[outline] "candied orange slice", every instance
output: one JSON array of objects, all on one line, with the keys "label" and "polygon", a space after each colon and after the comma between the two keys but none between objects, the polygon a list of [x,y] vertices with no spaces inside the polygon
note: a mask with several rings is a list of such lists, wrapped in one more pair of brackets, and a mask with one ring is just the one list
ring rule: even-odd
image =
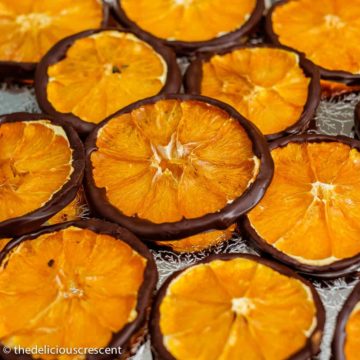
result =
[{"label": "candied orange slice", "polygon": [[141,99],[158,94],[166,83],[168,72],[168,67],[163,57],[149,44],[130,33],[113,30],[96,32],[73,40],[66,51],[65,58],[63,57],[47,68],[48,82],[46,86],[46,92],[47,100],[57,113],[70,113],[84,121],[92,123],[98,123],[109,115],[131,103]]},{"label": "candied orange slice", "polygon": [[0,61],[29,62],[38,62],[43,55],[56,43],[60,40],[68,36],[87,29],[99,28],[103,21],[103,6],[101,2],[96,0],[58,0],[54,1],[32,0],[10,1],[12,0],[0,0]]},{"label": "candied orange slice", "polygon": [[273,32],[278,36],[278,41],[283,44],[302,52],[312,61],[316,64],[327,70],[334,71],[345,71],[352,74],[360,74],[360,50],[357,45],[360,28],[359,15],[360,17],[360,0],[355,0],[350,2],[335,0],[325,0],[321,1],[303,0],[289,0],[275,6],[269,20],[271,23]]},{"label": "candied orange slice", "polygon": [[4,249],[7,244],[13,239],[9,238],[2,238],[4,239],[0,239],[0,251]]},{"label": "candied orange slice", "polygon": [[238,29],[247,22],[256,6],[256,0],[233,0],[225,5],[219,0],[191,1],[193,0],[160,0],[152,1],[142,0],[138,1],[126,0],[121,0],[120,5],[127,18],[142,29],[162,39],[192,42],[206,41],[217,38]]},{"label": "candied orange slice", "polygon": [[241,48],[222,55],[214,55],[207,61],[202,62],[202,74],[200,88],[200,94],[218,99],[231,105],[252,122],[266,135],[282,132],[299,121],[302,115],[309,96],[309,87],[311,79],[304,72],[299,63],[300,59],[296,53],[278,48],[261,47],[257,48]]},{"label": "candied orange slice", "polygon": [[225,230],[214,230],[202,233],[185,238],[180,240],[170,241],[157,241],[156,244],[162,246],[168,247],[174,251],[180,253],[187,253],[198,252],[210,248],[226,241],[230,239],[237,225],[233,225]]},{"label": "candied orange slice", "polygon": [[290,137],[288,143],[271,151],[275,166],[274,178],[263,199],[248,215],[250,232],[258,243],[272,245],[266,249],[271,252],[277,250],[273,255],[284,261],[295,260],[295,264],[305,264],[318,267],[327,266],[340,260],[353,257],[360,253],[360,227],[357,220],[360,213],[360,151],[355,147],[356,141],[351,140],[340,142],[335,138],[322,136],[308,143],[306,136],[296,142],[292,142]]},{"label": "candied orange slice", "polygon": [[323,99],[327,99],[333,97],[339,96],[354,92],[359,92],[360,90],[360,86],[358,85],[347,85],[343,83],[339,82],[325,80],[321,80],[322,96]]},{"label": "candied orange slice", "polygon": [[236,256],[215,258],[191,267],[173,277],[160,291],[155,304],[155,311],[152,324],[152,335],[154,349],[162,359],[193,360],[206,360],[213,359],[226,360],[241,359],[268,360],[287,359],[299,351],[304,351],[309,358],[312,350],[309,344],[315,338],[313,345],[314,351],[319,346],[324,319],[322,307],[314,288],[289,270],[285,272],[268,262],[262,263],[259,257],[240,257]]},{"label": "candied orange slice", "polygon": [[[151,256],[148,252],[136,238],[126,239],[129,233],[115,232],[116,238],[105,231],[106,222],[81,222],[81,227],[74,225],[66,227],[51,227],[32,235],[33,240],[25,239],[10,250],[2,260],[0,275],[0,311],[2,320],[0,327],[0,340],[3,345],[13,348],[17,346],[25,348],[49,346],[73,349],[104,348],[117,337],[125,326],[130,333],[141,321],[151,296],[145,295],[145,305],[139,305],[139,294],[144,285],[145,271],[149,271],[149,260]],[[67,351],[66,355],[34,355],[35,358],[48,359],[85,359],[85,356],[71,355]],[[148,280],[146,286],[154,289],[156,278],[154,274],[153,278]],[[122,334],[122,341],[129,341],[129,335]],[[101,231],[95,229],[99,226],[103,227]]]}]

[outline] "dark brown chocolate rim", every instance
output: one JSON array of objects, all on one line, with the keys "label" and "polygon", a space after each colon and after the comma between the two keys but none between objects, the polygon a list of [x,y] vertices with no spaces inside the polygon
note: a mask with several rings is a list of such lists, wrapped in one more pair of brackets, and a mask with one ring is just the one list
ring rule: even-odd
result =
[{"label": "dark brown chocolate rim", "polygon": [[241,27],[236,30],[214,39],[203,41],[190,42],[184,41],[172,41],[160,38],[144,30],[133,21],[128,18],[121,6],[121,0],[110,0],[110,4],[112,7],[112,12],[116,20],[120,22],[124,26],[132,30],[137,33],[149,36],[173,48],[177,54],[184,55],[190,55],[198,49],[209,46],[215,46],[222,47],[232,42],[239,42],[240,39],[252,32],[259,23],[265,10],[264,0],[256,0],[256,5],[250,17]]},{"label": "dark brown chocolate rim", "polygon": [[169,277],[161,287],[156,296],[152,309],[150,324],[150,331],[152,347],[155,352],[161,360],[177,360],[168,352],[163,343],[163,335],[160,328],[160,306],[163,299],[171,282],[183,272],[190,268],[200,264],[208,263],[215,260],[221,260],[226,261],[240,258],[252,260],[269,267],[278,272],[286,276],[297,279],[310,289],[313,297],[314,303],[316,307],[316,313],[317,323],[315,328],[302,349],[287,359],[290,360],[305,360],[317,354],[320,350],[320,345],[325,323],[325,310],[319,296],[312,283],[306,280],[292,270],[276,262],[261,258],[259,256],[247,254],[220,254],[216,255],[213,255],[182,270],[176,272]]},{"label": "dark brown chocolate rim", "polygon": [[[10,82],[15,81],[23,81],[35,79],[34,78],[38,62],[27,62],[5,61],[0,61],[0,79],[5,80]],[[103,12],[102,23],[101,21],[100,28],[108,26],[110,15],[110,8],[109,4],[105,1],[101,1]]]},{"label": "dark brown chocolate rim", "polygon": [[354,113],[354,122],[355,132],[358,138],[360,138],[360,102],[356,105]]},{"label": "dark brown chocolate rim", "polygon": [[[174,240],[184,238],[211,229],[225,229],[236,222],[240,216],[254,207],[262,198],[273,176],[273,163],[266,140],[260,132],[254,125],[244,118],[232,107],[213,99],[201,96],[178,94],[167,94],[148,98],[132,104],[109,117],[98,125],[87,139],[85,144],[86,152],[85,188],[90,207],[98,214],[129,229],[145,241],[150,240]],[[129,217],[123,214],[107,200],[105,189],[96,187],[92,174],[91,153],[97,150],[96,143],[98,131],[112,119],[147,104],[151,104],[164,99],[194,100],[210,104],[223,110],[238,121],[245,130],[253,144],[253,152],[259,158],[261,163],[258,175],[255,180],[242,195],[216,213],[211,213],[195,219],[183,219],[177,222],[156,224],[147,220],[134,217]]]},{"label": "dark brown chocolate rim", "polygon": [[184,76],[184,86],[187,94],[201,94],[202,64],[210,61],[213,56],[218,55],[224,55],[232,52],[235,50],[254,48],[266,48],[279,49],[294,53],[298,56],[300,61],[299,63],[306,76],[311,79],[308,89],[308,94],[304,109],[300,117],[297,122],[280,132],[266,135],[265,136],[269,142],[278,138],[303,132],[307,129],[315,113],[320,101],[321,92],[320,79],[320,75],[319,71],[315,65],[304,57],[304,55],[289,48],[284,46],[278,46],[269,44],[241,45],[235,44],[232,46],[224,50],[213,49],[213,52],[210,47],[204,52],[199,53],[196,59],[192,61]]},{"label": "dark brown chocolate rim", "polygon": [[[360,83],[360,74],[353,74],[349,72],[340,70],[329,70],[316,64],[314,64],[319,70],[322,79],[330,80],[332,81],[345,83],[347,85],[356,85]],[[275,32],[273,28],[272,19],[272,15],[275,10],[279,7],[284,5],[289,2],[294,0],[280,0],[272,5],[265,18],[265,27],[266,33],[268,37],[271,42],[277,45],[282,45],[279,39],[279,36]],[[298,49],[294,49],[295,51],[299,51]],[[325,38],[324,41],[328,41]],[[303,55],[306,56],[306,54]]]},{"label": "dark brown chocolate rim", "polygon": [[49,78],[47,73],[48,67],[56,63],[65,58],[68,50],[77,39],[85,38],[97,33],[107,31],[115,31],[123,33],[130,33],[147,43],[159,54],[166,63],[168,68],[167,78],[165,83],[159,94],[170,93],[176,93],[180,90],[181,84],[181,75],[180,70],[177,64],[175,53],[168,47],[146,35],[138,34],[132,31],[110,27],[99,29],[89,30],[73,35],[62,40],[52,47],[40,62],[37,68],[35,78],[35,90],[37,99],[40,106],[43,111],[67,122],[73,126],[80,134],[87,134],[93,130],[97,124],[88,122],[71,113],[62,113],[57,111],[49,101],[47,97],[47,86]]},{"label": "dark brown chocolate rim", "polygon": [[332,354],[334,360],[346,360],[344,349],[346,338],[346,332],[345,328],[349,318],[354,308],[360,300],[360,284],[357,284],[345,302],[337,318],[336,325],[333,337],[332,344]]},{"label": "dark brown chocolate rim", "polygon": [[72,163],[73,171],[69,179],[60,190],[53,194],[52,198],[45,204],[41,208],[19,217],[13,218],[0,222],[0,237],[6,238],[10,237],[19,236],[35,230],[51,217],[61,210],[73,200],[82,182],[84,172],[85,162],[84,148],[82,143],[74,129],[70,127],[62,121],[43,114],[15,113],[14,114],[4,115],[0,116],[0,124],[15,122],[21,122],[43,120],[47,120],[54,125],[61,126],[65,132],[71,148],[73,152],[72,157]]},{"label": "dark brown chocolate rim", "polygon": [[[327,265],[320,266],[305,264],[300,262],[294,258],[278,250],[260,237],[250,223],[248,216],[245,215],[240,221],[240,227],[259,251],[287,265],[304,274],[315,277],[331,279],[344,276],[349,276],[357,272],[360,262],[360,253],[353,257],[340,260]],[[279,139],[271,143],[270,144],[270,150],[281,147],[283,147],[290,143],[306,143],[329,142],[339,142],[347,145],[360,151],[360,141],[343,136],[336,136],[313,134],[302,134]]]},{"label": "dark brown chocolate rim", "polygon": [[[144,275],[144,279],[138,294],[138,300],[136,308],[137,316],[135,320],[129,323],[122,329],[113,335],[110,342],[107,347],[112,348],[121,348],[125,349],[127,343],[136,332],[140,330],[146,321],[147,311],[151,304],[158,278],[157,269],[152,255],[148,249],[137,237],[127,230],[111,223],[96,219],[90,219],[63,223],[45,227],[38,231],[21,237],[11,241],[5,247],[0,253],[0,264],[5,261],[8,254],[17,246],[22,242],[35,239],[41,235],[62,230],[72,226],[83,229],[88,229],[96,233],[109,235],[126,243],[143,257],[147,260]],[[112,355],[94,355],[88,356],[85,358],[90,360],[111,359]],[[14,354],[7,355],[3,353],[1,345],[0,350],[1,355],[5,360],[13,358]],[[22,359],[34,359],[28,355]]]}]

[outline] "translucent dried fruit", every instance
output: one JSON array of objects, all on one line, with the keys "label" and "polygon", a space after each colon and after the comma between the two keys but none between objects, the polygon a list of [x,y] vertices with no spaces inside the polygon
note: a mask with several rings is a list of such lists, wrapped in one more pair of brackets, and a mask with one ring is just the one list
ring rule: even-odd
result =
[{"label": "translucent dried fruit", "polygon": [[0,240],[0,251],[4,249],[4,247],[13,239],[9,238],[3,238],[1,239]]},{"label": "translucent dried fruit", "polygon": [[219,0],[194,1],[184,0],[177,0],[173,1],[165,0],[158,0],[150,2],[146,0],[135,1],[129,0],[121,0],[120,6],[128,18],[144,30],[160,38],[169,40],[192,41],[204,41],[217,38],[227,33],[232,32],[238,29],[248,20],[255,8],[256,4],[256,0],[234,0],[225,5]]},{"label": "translucent dried fruit", "polygon": [[200,90],[202,95],[213,97],[231,105],[252,122],[266,135],[282,132],[299,121],[309,96],[310,77],[306,76],[299,63],[299,56],[295,53],[278,48],[258,47],[260,48],[247,48],[237,49],[223,55],[214,55],[209,60],[202,63],[202,74]]},{"label": "translucent dried fruit", "polygon": [[[166,351],[174,358],[179,360],[240,359],[268,360],[285,359],[307,347],[310,339],[323,324],[322,309],[316,294],[310,286],[299,278],[260,262],[257,257],[234,257],[226,259],[216,259],[190,267],[176,276],[160,290],[156,303],[156,316],[153,320],[152,336],[157,335],[153,345],[162,357],[168,359],[161,347],[165,347]],[[161,345],[156,341],[161,341]]]},{"label": "translucent dried fruit", "polygon": [[346,334],[345,349],[344,347],[346,358],[348,360],[357,360],[360,349],[360,341],[359,337],[360,329],[360,303],[357,304],[353,309],[347,322],[345,330]]},{"label": "translucent dried fruit", "polygon": [[29,62],[38,62],[43,55],[56,43],[60,40],[68,36],[87,29],[99,28],[103,20],[103,6],[101,2],[96,0],[58,0],[54,1],[32,0],[10,1],[12,0],[0,0],[0,61]]}]

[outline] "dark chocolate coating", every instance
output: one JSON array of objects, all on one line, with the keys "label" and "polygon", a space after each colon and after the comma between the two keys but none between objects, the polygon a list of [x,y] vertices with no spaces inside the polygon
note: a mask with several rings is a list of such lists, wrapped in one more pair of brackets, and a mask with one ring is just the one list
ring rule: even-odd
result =
[{"label": "dark chocolate coating", "polygon": [[[162,95],[153,97],[139,101],[129,106],[108,118],[98,125],[86,140],[86,173],[85,188],[90,206],[97,214],[114,222],[118,223],[138,235],[142,240],[174,240],[184,238],[205,231],[212,229],[227,229],[230,225],[234,224],[239,217],[251,209],[260,201],[264,194],[266,189],[270,183],[273,175],[273,163],[266,140],[257,128],[233,109],[233,108],[216,100],[200,96],[179,94],[174,94],[170,95]],[[98,131],[113,118],[124,114],[129,113],[133,110],[146,104],[151,104],[163,99],[195,100],[204,102],[216,106],[225,111],[232,117],[238,121],[246,132],[253,144],[253,152],[259,158],[261,163],[258,175],[255,180],[242,195],[216,213],[210,213],[198,218],[190,219],[183,219],[177,222],[156,224],[147,220],[136,217],[129,217],[123,214],[107,200],[105,189],[96,187],[92,174],[91,153],[97,149],[96,144]]]},{"label": "dark chocolate coating", "polygon": [[[25,82],[34,79],[35,74],[38,63],[34,62],[27,62],[5,61],[0,61],[0,80],[7,82]],[[103,19],[101,23],[101,27],[105,27],[108,25],[110,16],[110,8],[106,1],[101,0],[103,9]]]},{"label": "dark chocolate coating", "polygon": [[332,355],[334,360],[346,360],[344,349],[346,338],[346,325],[353,310],[356,305],[360,300],[360,284],[358,284],[353,290],[350,295],[347,299],[338,315],[337,320],[332,342]]},{"label": "dark chocolate coating", "polygon": [[[340,82],[350,86],[360,84],[360,74],[353,74],[349,72],[340,70],[330,70],[315,64],[318,68],[322,79],[331,81]],[[275,32],[273,28],[272,19],[272,15],[276,8],[282,6],[287,3],[294,0],[282,0],[273,4],[266,16],[265,28],[267,36],[271,42],[277,45],[281,45],[279,37]],[[336,48],[334,48],[334,56],[337,56],[336,52]],[[329,41],[329,39],[323,39],[323,41]],[[295,51],[299,51],[298,49],[294,49]],[[306,54],[303,55],[306,56]]]},{"label": "dark chocolate coating", "polygon": [[57,43],[42,59],[37,69],[35,79],[35,89],[38,102],[43,111],[67,122],[73,126],[81,135],[86,135],[94,129],[97,124],[85,121],[71,113],[62,113],[57,111],[49,101],[47,95],[47,86],[49,78],[47,73],[50,66],[62,60],[66,57],[66,53],[75,41],[81,38],[85,38],[97,33],[105,31],[115,31],[133,34],[151,46],[163,59],[167,63],[168,71],[166,81],[159,94],[170,93],[175,93],[179,91],[181,86],[181,75],[174,52],[169,48],[145,35],[138,35],[131,31],[114,28],[102,28],[104,29],[88,30],[68,37]]},{"label": "dark chocolate coating", "polygon": [[239,43],[243,38],[251,33],[257,26],[262,18],[265,9],[264,0],[256,0],[256,5],[249,19],[238,29],[216,38],[204,41],[196,41],[192,42],[182,41],[173,41],[160,38],[144,30],[128,17],[121,6],[121,0],[110,0],[110,4],[112,7],[112,12],[115,18],[124,26],[139,34],[147,35],[173,48],[178,55],[191,55],[197,50],[209,46],[215,46],[219,48],[225,47],[230,43],[235,42]]},{"label": "dark chocolate coating", "polygon": [[[138,297],[138,301],[136,306],[137,316],[135,320],[129,323],[122,329],[113,335],[110,342],[106,347],[111,348],[116,348],[121,347],[125,352],[133,336],[135,335],[139,336],[138,333],[147,322],[147,314],[152,301],[158,278],[155,262],[152,255],[145,245],[135,236],[129,231],[114,224],[96,219],[85,220],[63,223],[45,227],[34,233],[25,235],[8,243],[0,253],[0,264],[5,261],[9,252],[21,243],[25,241],[30,241],[44,234],[62,230],[72,226],[84,229],[88,229],[96,233],[109,235],[126,243],[143,257],[147,260],[143,282],[139,290]],[[0,355],[5,360],[32,360],[33,358],[29,355],[17,355],[12,352],[6,355],[2,350],[3,346],[0,346]],[[114,355],[88,355],[85,360],[112,360]]]},{"label": "dark chocolate coating", "polygon": [[[245,215],[240,221],[239,226],[249,238],[254,246],[263,253],[269,255],[273,258],[293,268],[302,273],[313,277],[326,278],[330,279],[345,276],[350,276],[358,271],[360,263],[360,254],[353,257],[340,260],[327,265],[318,266],[314,265],[304,264],[280,251],[268,243],[262,238],[257,233],[250,223],[249,218]],[[302,134],[276,140],[270,144],[270,149],[272,150],[279,147],[283,147],[290,143],[305,143],[328,142],[340,142],[360,151],[360,141],[350,138],[342,136],[334,136],[314,134]],[[274,213],[274,218],[277,216]]]},{"label": "dark chocolate coating", "polygon": [[277,48],[293,52],[299,56],[300,62],[299,64],[307,77],[311,78],[311,79],[308,89],[308,96],[302,113],[297,122],[280,132],[266,135],[265,136],[269,142],[278,138],[294,134],[301,133],[308,129],[310,123],[313,118],[320,101],[321,92],[320,79],[320,74],[316,66],[301,54],[289,48],[283,46],[265,45],[245,45],[243,46],[236,44],[225,50],[220,50],[208,48],[205,52],[199,52],[197,57],[189,66],[184,76],[184,86],[187,94],[201,94],[202,70],[203,63],[209,62],[214,55],[223,55],[231,52],[235,50],[251,48]]},{"label": "dark chocolate coating", "polygon": [[360,102],[356,105],[354,113],[354,122],[355,132],[357,137],[360,138]]},{"label": "dark chocolate coating", "polygon": [[[325,311],[321,300],[312,283],[303,278],[295,272],[281,264],[254,255],[244,254],[217,254],[209,257],[192,266],[199,264],[208,263],[215,260],[221,260],[225,261],[240,258],[252,260],[269,267],[278,272],[286,276],[299,280],[311,290],[311,291],[316,308],[316,313],[317,323],[315,328],[302,349],[288,358],[288,360],[306,360],[317,354],[320,350],[321,339],[324,331],[325,317]],[[156,296],[152,310],[150,324],[150,332],[153,352],[158,360],[176,360],[169,352],[164,345],[163,340],[163,335],[160,328],[160,306],[165,296],[170,283],[186,269],[184,269],[172,274],[161,287]]]},{"label": "dark chocolate coating", "polygon": [[48,202],[40,208],[34,211],[19,217],[13,218],[0,222],[0,238],[9,238],[22,235],[35,230],[50,218],[69,204],[74,199],[79,188],[82,182],[85,164],[84,148],[82,143],[74,129],[59,119],[55,119],[50,116],[43,114],[16,113],[5,115],[0,116],[0,124],[12,122],[20,122],[42,120],[48,120],[54,125],[62,126],[67,136],[71,148],[73,152],[72,157],[72,163],[73,171],[69,179],[58,192],[56,192]]}]

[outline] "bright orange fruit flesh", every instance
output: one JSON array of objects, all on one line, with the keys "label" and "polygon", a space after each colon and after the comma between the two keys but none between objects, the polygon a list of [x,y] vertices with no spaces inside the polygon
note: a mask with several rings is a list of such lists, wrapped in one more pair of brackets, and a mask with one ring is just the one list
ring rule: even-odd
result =
[{"label": "bright orange fruit flesh", "polygon": [[256,178],[259,166],[259,160],[253,153],[251,141],[240,123],[220,108],[202,102],[190,100],[162,100],[153,104],[143,105],[131,112],[112,119],[99,130],[96,145],[98,149],[91,154],[94,181],[97,187],[104,188],[109,202],[127,216],[135,216],[157,223],[180,221],[184,218],[194,218],[218,211],[241,195]]},{"label": "bright orange fruit flesh", "polygon": [[88,122],[97,123],[118,110],[138,100],[158,94],[165,84],[168,69],[164,59],[148,44],[132,34],[115,31],[103,31],[83,38],[76,40],[68,50],[64,59],[53,65],[49,66],[48,71],[49,81],[47,85],[47,94],[48,100],[57,111],[63,113],[71,113]]},{"label": "bright orange fruit flesh", "polygon": [[143,29],[160,38],[169,40],[192,41],[204,41],[213,39],[238,29],[248,20],[255,8],[256,4],[256,0],[234,0],[225,4],[220,0],[157,0],[153,1],[143,0],[136,1],[130,0],[121,0],[121,6],[128,18],[134,22]]},{"label": "bright orange fruit flesh", "polygon": [[235,50],[225,55],[215,55],[208,62],[204,62],[202,66],[201,94],[221,100],[233,106],[244,116],[255,124],[266,135],[280,132],[297,122],[300,118],[308,97],[308,90],[310,79],[306,77],[299,64],[299,56],[294,53],[280,49],[264,48],[247,48]]},{"label": "bright orange fruit flesh", "polygon": [[50,200],[54,194],[60,190],[69,179],[73,171],[72,162],[72,152],[65,131],[59,126],[53,125],[47,120],[5,123],[0,125],[0,221],[22,216],[40,208]]},{"label": "bright orange fruit flesh", "polygon": [[[70,348],[103,348],[111,341],[111,336],[137,317],[136,307],[139,289],[144,279],[144,271],[147,260],[140,255],[124,242],[107,235],[95,233],[89,230],[71,227],[60,231],[42,235],[35,239],[23,242],[10,253],[1,267],[0,278],[0,312],[2,320],[0,326],[0,340],[2,344],[11,347],[19,346],[24,347],[44,346]],[[66,356],[42,355],[41,359],[83,359],[84,357],[65,355]]]},{"label": "bright orange fruit flesh", "polygon": [[275,172],[273,180],[262,201],[249,213],[248,217],[253,228],[266,242],[281,251],[303,263],[315,265],[326,265],[341,259],[348,258],[360,253],[360,227],[358,220],[360,213],[360,153],[356,149],[352,149],[346,144],[335,142],[321,142],[319,143],[291,143],[282,148],[277,148],[272,151],[272,155],[275,165]]},{"label": "bright orange fruit flesh", "polygon": [[60,40],[68,36],[87,29],[97,28],[101,25],[103,15],[101,2],[96,0],[58,0],[54,1],[34,0],[23,0],[19,1],[5,0],[0,0],[0,60],[5,61],[28,62],[38,62],[43,55],[56,43]]},{"label": "bright orange fruit flesh", "polygon": [[170,241],[157,241],[156,244],[167,246],[171,248],[175,251],[180,253],[195,252],[201,251],[217,245],[230,239],[236,227],[234,224],[225,230],[213,230],[185,238],[180,240]]},{"label": "bright orange fruit flesh", "polygon": [[346,360],[357,360],[359,356],[360,348],[360,340],[359,336],[360,330],[360,302],[354,308],[347,322],[345,330],[346,334],[345,343],[345,349]]},{"label": "bright orange fruit flesh", "polygon": [[160,327],[165,347],[177,360],[231,360],[235,359],[270,360],[285,359],[302,348],[316,326],[316,311],[311,291],[306,285],[296,279],[285,276],[267,266],[260,264],[253,260],[239,258],[227,261],[216,260],[206,264],[197,265],[185,271],[171,282],[160,306]]},{"label": "bright orange fruit flesh", "polygon": [[324,0],[320,1],[306,0],[292,0],[277,7],[272,15],[272,20],[274,32],[279,36],[279,41],[283,44],[291,47],[305,53],[307,57],[316,64],[328,70],[341,70],[356,74],[360,74],[360,50],[357,45],[360,28],[360,0],[354,0],[350,2],[338,0]]},{"label": "bright orange fruit flesh", "polygon": [[3,238],[1,239],[0,240],[0,251],[4,249],[4,247],[13,239],[9,238]]}]

